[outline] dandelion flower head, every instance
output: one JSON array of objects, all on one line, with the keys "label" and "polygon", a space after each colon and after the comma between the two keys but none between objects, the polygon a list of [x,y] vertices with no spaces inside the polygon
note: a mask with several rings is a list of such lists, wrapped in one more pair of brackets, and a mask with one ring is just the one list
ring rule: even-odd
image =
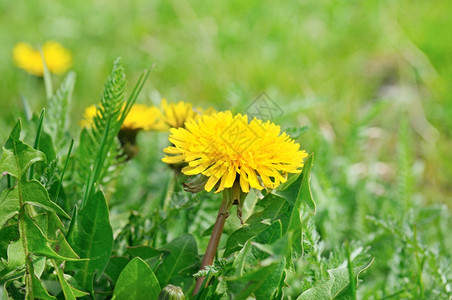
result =
[{"label": "dandelion flower head", "polygon": [[212,115],[204,115],[196,120],[191,120],[185,123],[185,128],[172,128],[169,140],[174,145],[163,149],[166,154],[162,161],[169,164],[187,163],[182,172],[187,175],[204,174],[208,179],[204,187],[209,192],[216,186],[216,192],[232,187],[236,181],[240,184],[241,190],[246,193],[252,188],[258,189],[269,188],[275,188],[286,180],[287,173],[299,173],[303,164],[303,159],[307,157],[306,151],[300,149],[300,145],[284,132],[281,133],[280,127],[269,121],[264,122],[255,118],[249,122],[247,116],[239,114],[233,116],[230,111],[216,113]]},{"label": "dandelion flower head", "polygon": [[177,103],[168,103],[166,99],[162,99],[161,104],[162,111],[163,117],[163,121],[171,128],[177,128],[184,127],[185,122],[190,120],[195,119],[202,115],[208,115],[213,113],[216,111],[212,108],[205,110],[198,107],[194,108],[192,104],[188,102],[181,101]]},{"label": "dandelion flower head", "polygon": [[[161,120],[161,112],[157,107],[153,106],[149,106],[142,104],[134,104],[131,108],[121,127],[121,130],[147,130],[145,131],[154,130],[165,130],[165,124]],[[82,127],[91,127],[93,123],[93,119],[97,113],[97,109],[96,105],[91,105],[86,108],[84,114],[84,119],[79,122]]]},{"label": "dandelion flower head", "polygon": [[[48,41],[42,46],[42,50],[47,67],[51,73],[57,74],[59,75],[64,73],[72,66],[72,57],[70,51],[65,48],[60,44],[54,41]],[[32,75],[42,76],[44,71],[44,67],[41,55],[39,50],[35,49],[28,43],[21,42],[16,45],[13,50],[13,58],[16,65]]]}]

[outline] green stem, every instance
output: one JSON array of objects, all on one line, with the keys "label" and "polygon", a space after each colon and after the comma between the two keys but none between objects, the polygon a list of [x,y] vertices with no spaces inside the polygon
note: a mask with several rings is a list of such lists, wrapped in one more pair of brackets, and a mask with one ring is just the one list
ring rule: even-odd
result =
[{"label": "green stem", "polygon": [[175,170],[168,184],[167,192],[164,198],[162,208],[164,212],[166,212],[171,201],[172,196],[174,192],[176,183],[176,177],[177,175]]},{"label": "green stem", "polygon": [[[41,113],[39,118],[37,131],[33,147],[34,149],[38,150],[40,141],[40,138],[42,133],[42,129],[43,121],[45,113],[45,109],[42,109]],[[28,180],[32,180],[33,179],[34,171],[34,164],[32,164],[29,169],[28,178]]]},{"label": "green stem", "polygon": [[[21,181],[22,180],[18,179],[17,183],[17,187],[19,196],[20,209],[19,216],[19,227],[25,258],[26,269],[25,271],[26,295],[26,299],[34,299],[33,288],[32,284],[33,282],[33,274],[31,273],[33,269],[29,250],[28,249],[27,237],[26,232],[25,217],[26,211],[22,193]],[[20,165],[16,155],[17,165],[21,166]],[[22,177],[19,171],[19,179]]]},{"label": "green stem", "polygon": [[[228,212],[232,205],[230,191],[226,189],[223,193],[223,199],[217,217],[210,239],[201,265],[200,270],[203,270],[205,266],[212,265],[214,259],[217,252],[218,247],[220,239],[222,234],[226,219],[228,218],[229,214]],[[205,277],[197,277],[196,283],[193,295],[196,295],[200,289],[204,281]]]},{"label": "green stem", "polygon": [[[56,193],[55,198],[55,202],[57,202],[62,185],[66,169],[67,169],[68,164],[71,152],[73,147],[74,141],[74,139],[72,139],[70,144],[66,158],[65,164],[61,175],[60,180]],[[67,206],[67,201],[65,201],[65,208],[67,212],[69,209],[68,204]]]},{"label": "green stem", "polygon": [[53,90],[51,74],[50,73],[47,65],[45,59],[42,49],[40,49],[40,53],[43,64],[44,69],[43,74],[45,87],[46,95],[47,99],[50,99],[53,95]]},{"label": "green stem", "polygon": [[354,300],[356,300],[356,284],[355,277],[353,274],[353,269],[351,263],[350,252],[350,248],[348,243],[347,242],[346,248],[347,260],[348,264],[349,276],[351,290],[352,298]]},{"label": "green stem", "polygon": [[419,256],[419,247],[417,241],[417,229],[415,224],[414,226],[414,235],[415,253],[417,269],[417,280],[419,288],[420,298],[420,299],[424,299],[424,290],[422,276],[422,266],[423,264]]},{"label": "green stem", "polygon": [[25,277],[27,299],[34,299],[33,288],[32,284],[33,280],[32,276],[31,271],[33,269],[31,263],[32,265],[29,249],[28,251],[28,246],[26,236],[26,230],[24,221],[25,208],[21,206],[20,213],[20,222],[19,220],[20,228],[20,232],[22,237],[22,241],[25,257],[26,269],[25,273],[26,279]]}]

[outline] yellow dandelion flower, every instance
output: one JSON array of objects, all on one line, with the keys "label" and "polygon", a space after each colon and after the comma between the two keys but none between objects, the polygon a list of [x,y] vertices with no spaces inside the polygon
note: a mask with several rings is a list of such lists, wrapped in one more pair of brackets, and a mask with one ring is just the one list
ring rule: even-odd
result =
[{"label": "yellow dandelion flower", "polygon": [[86,107],[84,112],[83,115],[83,119],[79,121],[79,125],[82,127],[88,128],[92,126],[93,122],[93,120],[97,112],[97,108],[96,105],[91,105],[87,107]]},{"label": "yellow dandelion flower", "polygon": [[42,76],[43,72],[42,58],[39,52],[32,48],[32,46],[26,43],[18,43],[13,50],[13,58],[16,65],[20,68],[24,69],[29,73],[38,76]]},{"label": "yellow dandelion flower", "polygon": [[136,129],[151,130],[165,130],[165,124],[161,120],[161,112],[157,107],[153,106],[149,106],[141,104],[134,104],[122,125],[122,128]]},{"label": "yellow dandelion flower", "polygon": [[167,154],[161,161],[170,164],[184,163],[189,164],[182,169],[183,174],[190,175],[202,174],[208,178],[204,187],[207,192],[216,186],[217,193],[227,188],[231,188],[235,182],[239,182],[242,192],[249,193],[250,187],[260,190],[264,188],[275,188],[286,180],[287,173],[299,173],[303,164],[303,159],[307,157],[307,153],[300,149],[300,145],[293,140],[285,132],[281,132],[280,127],[269,121],[264,122],[255,118],[248,123],[248,116],[239,114],[234,116],[230,111],[217,113],[211,116],[205,115],[196,120],[191,120],[184,124],[186,128],[172,128],[169,140],[174,145],[163,149]]},{"label": "yellow dandelion flower", "polygon": [[54,73],[59,75],[65,73],[72,65],[72,57],[70,51],[65,48],[60,44],[54,41],[49,41],[45,43],[42,47],[45,61],[50,72]]},{"label": "yellow dandelion flower", "polygon": [[166,99],[162,99],[161,105],[162,109],[163,117],[163,121],[171,128],[177,128],[184,127],[185,122],[190,120],[195,119],[202,115],[208,115],[212,114],[216,111],[212,108],[205,110],[199,107],[194,108],[192,104],[187,102],[181,101],[177,103],[168,103]]},{"label": "yellow dandelion flower", "polygon": [[[131,108],[121,127],[121,130],[154,130],[166,130],[165,124],[161,120],[161,112],[157,107],[153,106],[149,106],[142,104],[134,104]],[[88,127],[92,126],[94,118],[97,112],[97,108],[94,104],[86,108],[84,114],[84,119],[79,122],[82,127]]]},{"label": "yellow dandelion flower", "polygon": [[[23,69],[32,75],[41,76],[43,75],[44,69],[42,58],[40,52],[27,43],[21,42],[16,45],[13,50],[13,58],[15,63],[18,67]],[[71,53],[60,44],[54,41],[49,41],[43,44],[42,49],[45,61],[50,72],[56,74],[63,74],[72,66],[72,58]]]}]

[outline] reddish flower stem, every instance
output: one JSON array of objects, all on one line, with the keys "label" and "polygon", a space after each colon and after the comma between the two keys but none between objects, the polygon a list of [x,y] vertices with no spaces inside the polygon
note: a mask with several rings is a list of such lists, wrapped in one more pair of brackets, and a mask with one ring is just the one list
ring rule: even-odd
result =
[{"label": "reddish flower stem", "polygon": [[[202,262],[200,270],[203,270],[205,266],[212,265],[214,259],[217,252],[218,247],[220,239],[222,234],[226,219],[228,218],[229,214],[228,212],[231,206],[229,198],[224,192],[223,194],[223,199],[212,233]],[[196,283],[193,295],[196,295],[201,287],[204,281],[205,277],[198,277]]]}]

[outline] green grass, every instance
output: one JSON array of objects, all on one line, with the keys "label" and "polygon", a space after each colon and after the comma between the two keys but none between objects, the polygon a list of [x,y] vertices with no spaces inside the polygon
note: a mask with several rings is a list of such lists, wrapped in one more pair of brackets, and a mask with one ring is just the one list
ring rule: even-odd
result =
[{"label": "green grass", "polygon": [[[172,101],[186,100],[200,106],[241,112],[263,91],[281,107],[283,114],[273,120],[284,128],[308,127],[298,140],[309,153],[316,153],[311,184],[318,211],[315,215],[305,212],[306,253],[303,260],[296,262],[297,272],[287,274],[286,294],[296,298],[304,290],[327,280],[329,269],[336,268],[356,253],[360,254],[350,262],[356,268],[375,258],[357,289],[358,299],[443,299],[451,285],[450,260],[452,240],[449,236],[451,198],[452,148],[452,58],[449,53],[452,46],[450,14],[452,2],[446,0],[432,1],[304,1],[300,2],[240,1],[208,2],[145,1],[111,2],[71,1],[63,3],[48,0],[23,2],[7,0],[0,2],[0,26],[9,30],[0,30],[0,91],[0,144],[6,141],[19,115],[24,121],[25,142],[32,145],[35,138],[37,118],[27,123],[21,96],[36,115],[48,104],[43,79],[34,77],[15,67],[12,60],[12,47],[22,40],[38,45],[50,39],[56,40],[72,51],[76,76],[67,135],[59,139],[59,167],[63,165],[72,136],[78,148],[79,124],[85,106],[100,102],[103,84],[116,57],[120,56],[129,78],[126,89],[131,92],[143,69],[156,65],[136,102],[159,104],[162,97]],[[113,179],[106,192],[113,231],[121,237],[114,242],[113,255],[127,255],[126,245],[140,245],[147,241],[157,248],[187,233],[194,234],[201,254],[207,245],[208,237],[202,235],[213,223],[219,203],[207,195],[189,196],[180,191],[173,194],[189,208],[175,207],[169,215],[156,213],[164,196],[172,174],[161,161],[163,147],[167,145],[167,133],[140,133],[138,137],[139,155],[119,168],[120,176]],[[69,185],[62,190],[62,198],[77,201],[72,195],[79,187],[75,184],[74,165],[70,162],[67,172]],[[226,225],[226,237],[238,228],[239,224],[231,217]],[[53,76],[54,87],[63,82],[63,77]],[[73,203],[58,203],[70,213]]]}]

